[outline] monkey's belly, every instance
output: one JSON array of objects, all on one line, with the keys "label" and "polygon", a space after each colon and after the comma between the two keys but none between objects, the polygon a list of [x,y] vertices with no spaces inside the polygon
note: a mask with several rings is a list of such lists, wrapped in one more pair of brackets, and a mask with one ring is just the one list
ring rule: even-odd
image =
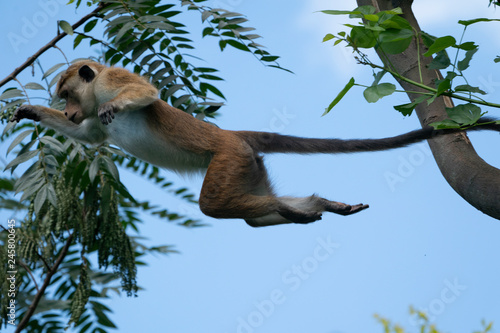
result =
[{"label": "monkey's belly", "polygon": [[[107,126],[109,136],[107,141],[121,148],[138,158],[160,167],[166,168],[178,172],[183,173],[204,172],[210,163],[211,157],[209,154],[201,155],[180,149],[171,143],[156,137],[149,130],[143,116],[131,111],[130,113],[117,114],[112,123]],[[131,133],[125,135],[122,133]]]}]

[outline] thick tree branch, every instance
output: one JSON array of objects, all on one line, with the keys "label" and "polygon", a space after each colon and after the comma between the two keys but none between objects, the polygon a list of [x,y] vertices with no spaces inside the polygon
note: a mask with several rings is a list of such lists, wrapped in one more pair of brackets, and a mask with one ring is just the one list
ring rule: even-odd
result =
[{"label": "thick tree branch", "polygon": [[[58,41],[68,35],[64,32],[59,34],[48,43],[37,51],[37,52],[30,57],[21,65],[17,68],[10,74],[2,80],[0,82],[0,87],[13,80],[25,69],[29,66],[39,57],[50,48],[55,46]],[[80,26],[91,18],[99,15],[99,12],[109,4],[99,3],[98,7],[93,11],[87,15],[81,18],[79,21],[72,25],[73,30],[77,29]]]},{"label": "thick tree branch", "polygon": [[68,252],[74,237],[74,234],[70,234],[70,235],[66,241],[66,243],[56,261],[49,271],[47,271],[47,274],[42,285],[40,289],[35,296],[27,311],[24,315],[23,318],[16,328],[15,333],[23,332],[22,331],[28,323],[35,311],[41,298],[44,296],[46,288],[50,285],[51,280],[53,276],[57,271],[60,265],[66,256]]},{"label": "thick tree branch", "polygon": [[[453,189],[468,202],[473,206],[493,218],[500,219],[500,170],[488,164],[478,156],[471,143],[465,133],[457,133],[428,140],[429,145],[442,174]],[[417,44],[414,40],[407,50],[400,54],[392,55],[379,54],[380,58],[387,64],[388,60],[397,73],[405,73],[406,78],[420,83],[420,76],[419,69],[416,65],[420,56],[422,70],[422,84],[433,86],[435,80],[442,79],[441,73],[436,70],[428,70],[426,66],[433,59],[422,55],[427,51],[422,42],[417,48]],[[433,122],[448,118],[444,107],[452,107],[454,102],[448,97],[442,96],[429,105],[422,103],[416,108],[416,112],[422,125],[428,125]],[[398,6],[403,9],[403,17],[410,22],[413,28],[420,32],[420,28],[411,8],[412,0],[357,0],[358,5],[371,5],[380,10],[391,9]],[[401,86],[407,91],[426,91],[421,88],[398,79]],[[419,96],[414,93],[408,93],[409,98],[413,101]]]}]

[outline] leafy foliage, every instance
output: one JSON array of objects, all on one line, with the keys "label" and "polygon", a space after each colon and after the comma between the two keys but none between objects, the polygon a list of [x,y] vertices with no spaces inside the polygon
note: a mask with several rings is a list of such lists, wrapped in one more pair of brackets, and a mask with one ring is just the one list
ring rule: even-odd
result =
[{"label": "leafy foliage", "polygon": [[[435,325],[430,322],[428,315],[424,312],[416,310],[412,307],[410,307],[410,315],[412,320],[417,327],[417,331],[423,333],[441,333],[442,331],[437,329]],[[383,326],[384,333],[404,333],[408,331],[398,324],[394,324],[389,320],[378,315],[375,315],[375,319]],[[472,332],[475,333],[484,333],[491,332],[493,327],[493,322],[485,323],[487,322],[483,321],[482,322],[483,329]]]},{"label": "leafy foliage", "polygon": [[[16,300],[18,304],[17,318],[26,320],[24,329],[33,332],[59,331],[71,325],[80,331],[104,332],[115,326],[109,317],[111,310],[102,303],[111,291],[137,295],[137,265],[144,264],[139,258],[149,253],[169,254],[175,252],[170,245],[147,247],[139,237],[131,237],[130,231],[138,232],[141,220],[137,214],[144,212],[185,227],[202,226],[201,222],[175,212],[169,208],[157,206],[148,201],[137,201],[122,183],[117,165],[134,172],[188,204],[196,204],[195,196],[185,187],[177,187],[159,172],[158,168],[130,156],[111,146],[90,147],[60,136],[34,123],[24,122],[16,125],[7,121],[17,107],[41,95],[52,108],[63,110],[63,101],[51,93],[68,63],[57,63],[46,70],[38,60],[35,68],[40,81],[25,83],[19,88],[8,88],[0,94],[0,121],[5,124],[1,140],[10,140],[9,153],[15,155],[4,168],[11,174],[0,178],[0,208],[11,210],[13,215],[24,214],[24,219],[16,229],[16,251],[18,267]],[[99,5],[100,13],[78,28],[65,21],[59,21],[58,26],[66,38],[73,38],[73,48],[81,48],[85,40],[92,49],[100,50],[102,54],[97,60],[113,65],[118,64],[147,77],[160,90],[160,98],[200,119],[214,116],[223,103],[224,95],[213,83],[221,80],[215,68],[196,65],[195,46],[179,17],[187,11],[198,11],[205,26],[202,37],[215,37],[222,52],[227,46],[250,53],[266,66],[285,70],[276,61],[279,57],[266,52],[263,46],[255,42],[260,36],[252,32],[254,28],[245,26],[247,19],[241,14],[202,5],[206,0],[188,0],[166,3],[155,0],[85,1],[88,6]],[[0,294],[0,326],[7,319],[8,289],[2,286]],[[0,258],[6,259],[5,246],[8,232],[0,232]],[[7,268],[4,264],[0,268],[1,283],[6,283]],[[81,0],[70,0],[77,7],[83,4]]]},{"label": "leafy foliage", "polygon": [[[465,128],[476,125],[480,117],[485,114],[478,105],[485,105],[499,108],[500,105],[487,102],[477,96],[487,94],[479,88],[469,85],[463,72],[469,68],[472,59],[479,47],[473,42],[461,42],[468,26],[480,22],[488,22],[499,21],[495,19],[481,18],[458,22],[465,27],[459,43],[453,36],[434,37],[424,32],[418,33],[413,29],[407,20],[399,15],[403,13],[399,7],[392,10],[376,12],[375,8],[371,6],[361,6],[352,11],[326,10],[321,12],[331,15],[347,15],[351,18],[363,20],[357,25],[345,24],[351,29],[349,33],[342,31],[336,35],[329,33],[324,37],[323,42],[334,40],[334,45],[344,42],[355,51],[359,63],[372,67],[380,72],[374,72],[375,79],[371,86],[356,85],[365,87],[363,95],[368,102],[372,103],[395,92],[397,88],[391,83],[378,83],[385,73],[389,73],[394,77],[413,85],[422,90],[413,92],[422,96],[406,104],[394,106],[394,108],[405,116],[409,116],[418,105],[425,102],[431,104],[439,96],[447,96],[468,102],[447,110],[450,119],[430,124],[437,128]],[[437,80],[434,86],[427,86],[421,82],[415,82],[392,70],[389,65],[380,66],[370,61],[367,55],[363,53],[361,49],[375,49],[385,60],[388,54],[398,54],[404,52],[414,40],[418,45],[422,44],[428,49],[422,56],[429,57],[434,56],[428,67],[430,69],[447,70],[446,75],[442,80]],[[347,92],[345,87],[327,109],[327,113]],[[455,52],[453,64],[448,54],[451,50]],[[459,77],[465,82],[461,84],[453,84]],[[461,61],[459,56],[462,52],[466,52]],[[346,87],[352,87],[353,78]],[[419,72],[423,70],[419,61]],[[497,57],[494,62],[499,62]]]}]

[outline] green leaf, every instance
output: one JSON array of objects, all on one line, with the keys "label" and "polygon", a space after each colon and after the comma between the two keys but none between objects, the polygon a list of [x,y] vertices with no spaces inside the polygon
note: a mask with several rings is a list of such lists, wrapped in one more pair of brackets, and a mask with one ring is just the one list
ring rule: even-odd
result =
[{"label": "green leaf", "polygon": [[440,96],[442,94],[446,91],[451,89],[451,82],[450,80],[445,78],[446,79],[441,80],[438,85],[437,90],[436,96]]},{"label": "green leaf", "polygon": [[366,14],[368,15],[364,15],[364,19],[365,19],[372,22],[378,22],[379,18],[380,17],[374,14]]},{"label": "green leaf", "polygon": [[446,76],[445,78],[450,80],[451,82],[456,76],[457,78],[458,74],[452,71],[448,71]]},{"label": "green leaf", "polygon": [[28,187],[24,190],[22,195],[20,199],[20,201],[23,201],[29,198],[33,195],[44,185],[43,181],[37,181],[32,185]]},{"label": "green leaf", "polygon": [[0,100],[13,99],[11,98],[19,97],[23,97],[24,95],[22,91],[16,88],[9,88],[0,95]]},{"label": "green leaf", "polygon": [[363,27],[356,26],[352,28],[350,37],[355,47],[360,48],[371,48],[375,46],[377,42],[376,36],[375,36],[374,32],[370,30]]},{"label": "green leaf", "polygon": [[74,40],[73,49],[77,49],[76,48],[81,42],[84,38],[86,38],[85,36],[81,35],[77,35]]},{"label": "green leaf", "polygon": [[500,19],[496,19],[480,18],[476,18],[478,19],[466,20],[459,20],[458,23],[462,25],[466,26],[480,22],[487,22],[496,21],[500,21]]},{"label": "green leaf", "polygon": [[259,60],[267,62],[271,62],[275,61],[281,57],[278,56],[264,56]]},{"label": "green leaf", "polygon": [[213,15],[212,11],[208,10],[206,10],[202,12],[202,22],[203,22],[211,16]]},{"label": "green leaf", "polygon": [[242,43],[232,39],[229,39],[225,41],[230,45],[237,49],[244,51],[250,52],[250,50],[246,45]]},{"label": "green leaf", "polygon": [[334,38],[336,37],[333,34],[329,33],[323,38],[322,42],[325,42]]},{"label": "green leaf", "polygon": [[98,21],[98,19],[95,19],[90,21],[85,25],[84,30],[84,32],[87,33],[91,31],[96,25]]},{"label": "green leaf", "polygon": [[202,74],[197,77],[209,80],[223,80],[223,79],[217,76],[213,75],[206,74]]},{"label": "green leaf", "polygon": [[431,123],[430,126],[434,127],[436,129],[447,129],[460,128],[460,124],[459,124],[454,121],[450,119],[444,119],[446,120]]},{"label": "green leaf", "polygon": [[420,37],[421,37],[423,42],[426,47],[430,47],[436,40],[438,38],[427,33],[422,31],[421,33],[420,31]]},{"label": "green leaf", "polygon": [[341,15],[356,14],[360,14],[362,13],[358,11],[354,11],[338,10],[323,10],[319,12],[321,12],[325,14],[332,15]]},{"label": "green leaf", "polygon": [[340,101],[350,89],[354,86],[355,82],[354,78],[352,77],[342,90],[340,92],[337,96],[330,104],[326,109],[322,116],[324,116],[329,113],[332,108],[337,104],[340,102]]},{"label": "green leaf", "polygon": [[386,13],[391,14],[398,15],[402,15],[403,13],[402,9],[399,7],[395,7],[397,8],[394,8],[390,10],[385,11]]},{"label": "green leaf", "polygon": [[45,175],[44,169],[37,169],[38,163],[35,167],[31,167],[24,173],[22,177],[17,180],[15,184],[15,192],[16,194],[29,188],[30,188],[39,183],[42,183]]},{"label": "green leaf", "polygon": [[486,95],[487,93],[479,88],[480,87],[475,87],[465,84],[467,85],[462,85],[456,86],[454,90],[457,92],[460,91],[464,91],[472,93],[480,93],[478,94]]},{"label": "green leaf", "polygon": [[200,88],[201,90],[206,92],[208,90],[215,94],[216,95],[224,99],[225,99],[225,96],[215,87],[214,86],[204,82],[200,83]]},{"label": "green leaf", "polygon": [[38,192],[36,195],[34,202],[34,206],[35,214],[38,214],[43,205],[46,201],[48,196],[47,184],[45,184]]},{"label": "green leaf", "polygon": [[441,51],[456,44],[456,41],[454,37],[450,36],[446,36],[438,38],[437,38],[432,45],[431,45],[426,53],[424,53],[424,56],[430,56],[433,54]]},{"label": "green leaf", "polygon": [[473,56],[478,50],[479,49],[472,49],[474,50],[467,51],[464,59],[458,62],[457,64],[457,68],[459,71],[463,71],[466,70],[469,66],[469,64]]},{"label": "green leaf", "polygon": [[360,6],[355,9],[351,14],[350,12],[349,18],[363,18],[365,14],[366,15],[373,14],[376,12],[376,8],[372,6],[368,5],[364,5],[366,6]]},{"label": "green leaf", "polygon": [[40,150],[36,150],[32,151],[29,151],[22,154],[18,156],[13,160],[9,163],[7,165],[4,170],[4,171],[10,169],[10,168],[14,168],[18,165],[29,160],[34,157],[38,155],[39,151]]},{"label": "green leaf", "polygon": [[499,63],[500,61],[500,56],[496,56],[498,57],[495,57],[494,61],[495,63]]},{"label": "green leaf", "polygon": [[31,83],[27,83],[25,86],[26,89],[37,90],[45,90],[45,88],[41,85],[37,83],[33,82],[29,82]]},{"label": "green leaf", "polygon": [[89,168],[89,177],[91,182],[94,182],[94,180],[98,173],[100,166],[100,157],[96,157],[92,162]]},{"label": "green leaf", "polygon": [[219,42],[219,46],[222,52],[224,50],[227,44],[227,40],[225,40],[221,39]]},{"label": "green leaf", "polygon": [[387,72],[388,71],[382,70],[381,71],[375,74],[375,73],[373,74],[374,78],[374,83],[373,81],[372,86],[378,85],[380,81]]},{"label": "green leaf", "polygon": [[466,51],[473,50],[478,48],[478,44],[477,46],[474,42],[466,42],[456,46],[456,48],[461,49]]},{"label": "green leaf", "polygon": [[8,153],[16,146],[20,143],[21,143],[24,138],[33,133],[33,130],[26,130],[18,135],[13,141],[8,148],[6,154],[10,154]]},{"label": "green leaf", "polygon": [[394,106],[394,110],[395,109],[400,112],[405,116],[410,116],[415,108],[419,104],[424,101],[429,97],[427,96],[420,96],[413,102],[411,103]]},{"label": "green leaf", "polygon": [[115,39],[115,43],[117,43],[122,39],[124,35],[131,32],[136,23],[135,21],[131,21],[122,26],[119,31],[116,35],[114,41]]},{"label": "green leaf", "polygon": [[180,89],[181,89],[185,86],[182,84],[176,84],[171,86],[170,86],[165,94],[165,97],[168,97],[172,95],[177,91]]},{"label": "green leaf", "polygon": [[477,122],[484,113],[481,112],[481,108],[474,104],[468,103],[464,104],[458,105],[452,108],[446,108],[446,111],[450,119],[462,125],[471,125]]},{"label": "green leaf", "polygon": [[161,16],[151,15],[146,15],[139,18],[139,21],[143,23],[154,22],[161,22],[168,21],[167,19]]},{"label": "green leaf", "polygon": [[396,90],[396,86],[394,84],[390,83],[383,83],[373,86],[369,87],[364,90],[363,94],[365,98],[369,103],[373,103],[386,96],[390,95]]},{"label": "green leaf", "polygon": [[386,29],[407,30],[412,30],[412,28],[409,22],[405,19],[399,16],[388,14],[385,13],[387,12],[383,12],[380,17],[380,18],[379,22],[380,26]]},{"label": "green leaf", "polygon": [[204,28],[202,33],[202,37],[204,37],[208,35],[212,34],[215,29],[211,27],[207,27],[205,28]]},{"label": "green leaf", "polygon": [[57,196],[54,188],[52,184],[51,183],[47,183],[46,188],[47,186],[47,196],[51,204],[55,207],[57,207]]},{"label": "green leaf", "polygon": [[451,61],[446,51],[444,50],[437,53],[437,54],[428,66],[429,69],[445,69],[451,65]]},{"label": "green leaf", "polygon": [[217,69],[202,67],[197,67],[193,69],[194,71],[204,73],[216,72],[218,71]]},{"label": "green leaf", "polygon": [[63,144],[55,138],[47,135],[41,138],[40,137],[40,142],[41,142],[47,145],[50,145],[51,148],[56,150],[61,153],[64,151]]},{"label": "green leaf", "polygon": [[73,35],[74,34],[72,26],[66,21],[64,20],[60,20],[58,23],[62,30],[69,35]]},{"label": "green leaf", "polygon": [[116,166],[109,156],[103,156],[102,161],[103,159],[105,168],[113,178],[116,182],[119,182],[120,181],[119,172]]},{"label": "green leaf", "polygon": [[42,77],[42,80],[46,78],[56,71],[58,69],[64,65],[66,64],[64,63],[58,63],[47,70]]},{"label": "green leaf", "polygon": [[399,30],[393,29],[381,32],[379,36],[379,44],[381,48],[385,53],[392,54],[397,54],[401,53],[407,49],[413,39],[414,34],[412,30],[406,29]]}]

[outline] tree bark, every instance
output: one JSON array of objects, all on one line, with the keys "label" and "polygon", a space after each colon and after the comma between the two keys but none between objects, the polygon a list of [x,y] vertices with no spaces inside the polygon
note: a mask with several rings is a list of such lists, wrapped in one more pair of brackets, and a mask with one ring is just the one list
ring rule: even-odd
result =
[{"label": "tree bark", "polygon": [[[496,219],[500,219],[500,170],[488,164],[478,155],[465,133],[458,133],[428,140],[430,148],[441,172],[452,188],[470,204],[482,212]],[[401,54],[391,55],[378,55],[387,66],[389,60],[393,69],[400,74],[416,82],[421,82],[417,60],[419,56],[421,61],[423,83],[433,87],[435,80],[443,78],[439,70],[428,70],[426,66],[431,62],[433,58],[423,56],[427,49],[421,42],[414,39],[408,49]],[[453,107],[453,102],[449,97],[443,96],[438,98],[430,105],[423,103],[416,107],[416,112],[422,126],[447,118],[445,107]],[[420,28],[411,8],[412,0],[357,0],[358,5],[370,5],[380,10],[386,10],[401,6],[403,12],[403,17],[420,33]],[[398,80],[399,84],[407,91],[424,91],[408,83]],[[417,94],[407,93],[412,102],[419,96]],[[417,42],[420,43],[420,54],[418,54]]]}]

